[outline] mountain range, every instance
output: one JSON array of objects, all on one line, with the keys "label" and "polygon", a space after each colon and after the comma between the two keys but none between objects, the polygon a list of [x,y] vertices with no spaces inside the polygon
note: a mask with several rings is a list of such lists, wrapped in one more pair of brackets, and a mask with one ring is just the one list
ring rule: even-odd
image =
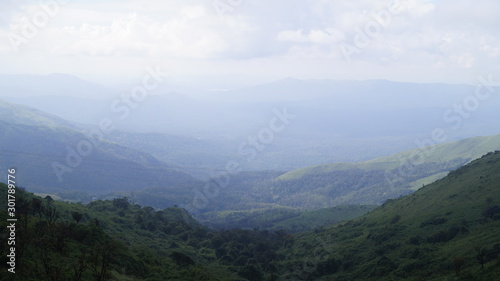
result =
[{"label": "mountain range", "polygon": [[[122,132],[117,130],[105,132],[71,122],[29,107],[0,102],[0,123],[3,130],[0,136],[3,150],[2,167],[18,167],[22,185],[29,186],[34,192],[47,193],[70,200],[88,201],[93,197],[127,196],[136,202],[161,208],[182,204],[186,207],[192,205],[198,191],[203,189],[207,182],[217,180],[217,175],[208,179],[203,179],[200,174],[213,172],[189,165],[206,159],[207,154],[219,158],[209,159],[208,163],[229,163],[235,159],[222,156],[229,150],[218,141],[154,133],[147,134]],[[500,135],[470,138],[411,150],[362,162],[322,164],[290,171],[243,171],[232,175],[226,187],[207,203],[205,208],[197,208],[197,215],[217,211],[236,211],[282,207],[315,209],[343,205],[378,205],[389,199],[408,194],[427,184],[444,176],[450,171],[500,146]],[[202,152],[206,147],[212,147],[209,152]]]},{"label": "mountain range", "polygon": [[[481,135],[492,135],[498,133],[495,116],[500,107],[500,101],[493,95],[487,100],[478,105],[481,109],[466,113],[467,118],[461,116],[454,108],[475,95],[476,86],[467,85],[429,84],[406,83],[381,80],[357,81],[329,80],[302,80],[288,78],[264,84],[225,90],[188,89],[184,87],[175,87],[167,81],[150,91],[143,101],[129,105],[125,102],[135,85],[115,87],[98,85],[72,76],[58,74],[43,76],[28,76],[4,75],[0,77],[0,97],[8,102],[30,106],[86,127],[96,128],[103,119],[110,119],[119,132],[159,134],[157,138],[135,136],[135,142],[122,137],[125,146],[148,152],[167,162],[175,158],[183,168],[200,171],[196,176],[209,177],[210,171],[223,170],[228,159],[239,161],[245,170],[292,170],[308,166],[336,162],[357,162],[394,154],[415,147],[414,140],[430,137],[434,129],[440,128],[444,130],[450,141]],[[275,110],[281,111],[285,110],[296,117],[266,145],[252,161],[244,161],[248,156],[240,153],[240,145],[269,127]],[[183,142],[191,143],[203,161],[190,161],[189,149],[184,151],[182,146],[175,146],[169,149],[162,145],[166,141],[163,136],[183,137]],[[212,153],[212,147],[216,147],[217,153]]]}]

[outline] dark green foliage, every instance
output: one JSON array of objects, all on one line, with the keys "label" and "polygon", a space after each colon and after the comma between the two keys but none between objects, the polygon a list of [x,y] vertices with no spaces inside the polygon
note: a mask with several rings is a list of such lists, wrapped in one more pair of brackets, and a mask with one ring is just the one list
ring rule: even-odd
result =
[{"label": "dark green foliage", "polygon": [[193,265],[194,267],[195,263],[194,260],[187,255],[183,253],[175,251],[170,255],[176,264],[182,267],[187,267],[191,265]]},{"label": "dark green foliage", "polygon": [[[150,207],[143,207],[129,203],[126,198],[116,199],[112,201],[96,201],[87,205],[63,203],[36,197],[29,193],[18,190],[17,198],[19,219],[17,242],[17,276],[23,280],[120,280],[126,277],[129,280],[238,280],[244,276],[253,280],[259,280],[277,273],[278,250],[284,243],[287,235],[283,232],[275,232],[252,230],[230,230],[219,232],[210,231],[199,224],[181,208],[171,208],[158,211]],[[7,235],[5,224],[5,212],[0,212],[1,224],[0,237]],[[0,183],[0,196],[6,196],[6,186]],[[6,243],[1,243],[0,250],[6,252]],[[8,274],[4,271],[0,275],[0,280]],[[6,207],[3,201],[0,207]]]},{"label": "dark green foliage", "polygon": [[[290,248],[283,249],[281,253],[287,257],[283,266],[287,278],[294,280],[291,276],[302,276],[297,280],[479,280],[483,281],[496,280],[500,274],[500,245],[497,240],[500,229],[500,221],[492,219],[496,214],[494,202],[500,202],[500,190],[498,186],[500,179],[500,152],[492,153],[461,168],[450,176],[425,187],[411,195],[387,202],[385,205],[360,218],[313,233],[304,233],[297,236]],[[325,263],[334,259],[337,263],[329,273],[324,267]],[[308,266],[302,266],[295,261],[302,261]],[[315,267],[315,271],[307,270]]]},{"label": "dark green foliage", "polygon": [[82,213],[73,211],[74,212],[71,212],[72,217],[75,222],[78,223],[83,219],[83,215]]},{"label": "dark green foliage", "polygon": [[427,238],[427,242],[430,243],[435,243],[446,242],[456,237],[460,231],[460,228],[456,226],[452,226],[445,230],[441,230]]},{"label": "dark green foliage", "polygon": [[118,208],[125,210],[127,210],[130,204],[129,203],[127,198],[115,198],[117,199],[113,199],[113,205]]},{"label": "dark green foliage", "polygon": [[401,216],[400,215],[396,215],[391,219],[390,223],[393,224],[398,223],[401,218]]},{"label": "dark green foliage", "polygon": [[246,265],[248,266],[244,266],[238,273],[240,276],[245,278],[251,281],[259,281],[263,280],[263,276],[262,272],[253,265]]},{"label": "dark green foliage", "polygon": [[336,273],[340,268],[342,264],[341,260],[337,260],[334,258],[329,258],[329,259],[322,262],[318,263],[316,273],[317,271],[318,276],[330,275]]},{"label": "dark green foliage", "polygon": [[430,225],[438,225],[443,224],[447,222],[447,219],[442,217],[439,217],[435,218],[431,218],[425,221],[420,224],[420,227],[424,227]]},{"label": "dark green foliage", "polygon": [[495,218],[497,214],[500,214],[500,206],[495,205],[495,206],[486,207],[488,208],[483,212],[483,216],[491,219]]}]

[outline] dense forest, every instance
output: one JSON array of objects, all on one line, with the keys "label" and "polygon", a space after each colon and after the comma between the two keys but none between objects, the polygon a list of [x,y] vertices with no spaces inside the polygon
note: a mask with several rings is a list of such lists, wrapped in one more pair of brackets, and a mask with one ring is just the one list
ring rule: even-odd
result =
[{"label": "dense forest", "polygon": [[[182,208],[171,208],[157,211],[150,207],[143,207],[131,204],[124,198],[107,201],[96,201],[87,205],[63,203],[54,201],[49,197],[41,198],[18,189],[17,206],[18,222],[17,237],[16,276],[21,280],[220,280],[261,280],[272,277],[277,271],[278,249],[290,239],[284,231],[230,230],[217,232],[209,230],[192,219]],[[6,213],[2,211],[2,237],[7,238]],[[1,252],[7,252],[7,243],[1,243]],[[2,196],[6,196],[6,186],[2,184]],[[5,270],[1,273],[6,279],[9,273]],[[7,257],[3,255],[3,264],[7,264]]]}]

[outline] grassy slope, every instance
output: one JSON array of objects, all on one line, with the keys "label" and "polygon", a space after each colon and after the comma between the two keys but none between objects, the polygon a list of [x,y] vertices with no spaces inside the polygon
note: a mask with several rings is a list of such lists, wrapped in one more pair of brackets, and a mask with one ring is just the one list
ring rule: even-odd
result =
[{"label": "grassy slope", "polygon": [[[485,215],[486,209],[495,210],[500,204],[500,152],[486,156],[452,172],[446,177],[408,196],[388,202],[371,213],[342,225],[321,230],[314,234],[310,233],[300,235],[292,248],[284,250],[284,254],[295,258],[289,259],[286,268],[296,268],[287,275],[293,280],[293,276],[301,275],[320,280],[495,280],[490,278],[500,273],[500,244],[499,240],[500,226],[500,215]],[[485,266],[482,271],[477,256],[481,249],[485,254]],[[308,259],[317,265],[310,268],[300,266],[302,260]],[[317,241],[323,241],[320,247]]]},{"label": "grassy slope", "polygon": [[433,182],[443,177],[450,171],[457,168],[486,153],[500,148],[500,135],[484,137],[477,137],[404,152],[394,155],[357,163],[337,163],[315,166],[289,172],[279,176],[267,187],[260,190],[261,194],[266,194],[268,198],[274,198],[270,202],[285,206],[292,206],[306,208],[328,207],[339,205],[372,205],[381,204],[386,200],[400,197],[411,193],[425,185]]},{"label": "grassy slope", "polygon": [[[498,135],[477,137],[451,142],[440,144],[432,148],[426,147],[425,150],[429,149],[430,153],[425,152],[425,162],[448,162],[460,157],[466,159],[475,159],[490,151],[500,148],[500,134]],[[290,180],[297,179],[309,174],[315,174],[328,173],[334,171],[340,170],[359,169],[367,171],[374,170],[389,170],[397,168],[401,163],[401,159],[407,159],[416,154],[420,154],[422,149],[418,149],[410,150],[386,157],[382,157],[359,163],[336,163],[313,166],[292,171],[282,175],[277,179],[286,180]]]}]

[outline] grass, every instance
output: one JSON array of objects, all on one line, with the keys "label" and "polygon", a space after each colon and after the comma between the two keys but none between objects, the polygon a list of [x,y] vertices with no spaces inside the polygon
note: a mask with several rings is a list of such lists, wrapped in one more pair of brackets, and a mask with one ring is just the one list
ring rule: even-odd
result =
[{"label": "grass", "polygon": [[[298,179],[309,174],[321,174],[339,170],[359,169],[367,171],[374,170],[389,170],[397,168],[401,163],[401,159],[408,159],[414,155],[423,153],[425,155],[425,162],[429,162],[442,163],[451,161],[458,158],[471,159],[477,159],[486,153],[500,148],[500,134],[498,135],[477,137],[456,141],[440,144],[433,147],[429,147],[415,149],[403,152],[390,156],[376,158],[368,161],[356,163],[336,163],[313,166],[300,169],[283,174],[277,179],[284,180],[291,180]],[[428,151],[432,151],[428,154],[421,151]]]}]

